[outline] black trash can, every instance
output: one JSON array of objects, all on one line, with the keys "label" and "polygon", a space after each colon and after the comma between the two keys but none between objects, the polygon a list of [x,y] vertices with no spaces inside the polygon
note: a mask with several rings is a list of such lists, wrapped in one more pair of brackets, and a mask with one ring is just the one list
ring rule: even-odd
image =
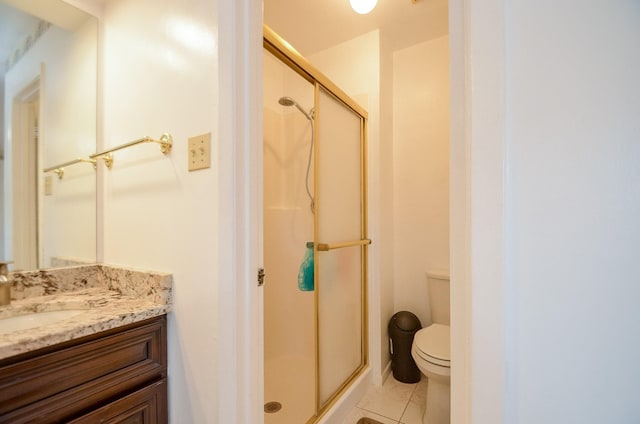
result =
[{"label": "black trash can", "polygon": [[420,381],[421,375],[420,371],[417,367],[411,355],[411,349],[415,333],[421,329],[421,323],[416,315],[407,311],[400,311],[393,315],[388,325],[389,340],[391,359],[391,365],[394,378],[399,381],[406,383],[415,383]]}]

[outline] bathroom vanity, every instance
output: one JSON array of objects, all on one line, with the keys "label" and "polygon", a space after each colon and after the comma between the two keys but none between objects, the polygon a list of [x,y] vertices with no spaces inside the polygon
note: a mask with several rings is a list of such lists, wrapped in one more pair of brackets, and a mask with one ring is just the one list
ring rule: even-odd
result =
[{"label": "bathroom vanity", "polygon": [[166,313],[170,310],[171,278],[169,274],[144,273],[100,265],[14,275],[12,304],[0,308],[0,423],[64,422],[77,423],[167,423],[167,340]]}]

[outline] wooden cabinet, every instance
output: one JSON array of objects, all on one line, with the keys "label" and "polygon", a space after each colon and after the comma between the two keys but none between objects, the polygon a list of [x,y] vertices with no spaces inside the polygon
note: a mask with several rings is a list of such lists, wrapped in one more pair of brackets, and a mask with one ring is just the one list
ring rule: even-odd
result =
[{"label": "wooden cabinet", "polygon": [[161,316],[137,323],[85,337],[47,348],[0,360],[0,423],[128,423],[153,424],[167,422],[167,397],[166,374],[167,365],[166,342],[166,316]]}]

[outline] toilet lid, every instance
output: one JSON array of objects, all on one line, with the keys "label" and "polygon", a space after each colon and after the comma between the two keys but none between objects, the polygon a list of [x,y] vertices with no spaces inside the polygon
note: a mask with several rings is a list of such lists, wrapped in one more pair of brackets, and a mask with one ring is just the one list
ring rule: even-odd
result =
[{"label": "toilet lid", "polygon": [[433,324],[418,331],[414,337],[414,343],[417,349],[417,353],[427,361],[443,366],[450,366],[450,326],[439,324]]}]

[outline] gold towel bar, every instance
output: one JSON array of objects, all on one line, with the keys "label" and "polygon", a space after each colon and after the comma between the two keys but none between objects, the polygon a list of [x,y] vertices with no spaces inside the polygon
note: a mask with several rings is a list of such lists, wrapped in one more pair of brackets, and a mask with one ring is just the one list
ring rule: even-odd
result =
[{"label": "gold towel bar", "polygon": [[163,154],[167,154],[171,151],[172,145],[172,136],[168,133],[163,133],[159,140],[157,140],[147,136],[101,152],[91,155],[90,158],[102,158],[106,166],[110,169],[113,163],[113,152],[127,148],[138,144],[151,142],[160,144],[160,149]]},{"label": "gold towel bar", "polygon": [[337,243],[327,244],[329,243],[317,243],[317,251],[327,251],[342,248],[356,246],[360,246],[372,244],[370,239],[362,239],[364,240],[359,240],[347,242]]},{"label": "gold towel bar", "polygon": [[93,164],[94,170],[96,166],[96,161],[97,160],[93,159],[78,158],[73,160],[44,169],[44,173],[52,172],[56,173],[59,179],[62,179],[64,175],[64,167],[73,165],[79,163],[89,163]]}]

